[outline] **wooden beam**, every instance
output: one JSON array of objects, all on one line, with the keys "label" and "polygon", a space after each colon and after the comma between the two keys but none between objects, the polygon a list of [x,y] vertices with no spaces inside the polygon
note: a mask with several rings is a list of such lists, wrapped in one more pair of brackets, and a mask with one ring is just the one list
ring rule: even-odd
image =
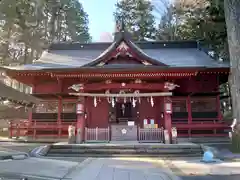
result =
[{"label": "wooden beam", "polygon": [[69,95],[80,96],[97,97],[149,97],[153,96],[151,97],[158,96],[172,96],[172,92],[155,92],[153,93],[135,93],[119,94],[109,94],[87,93],[69,93]]},{"label": "wooden beam", "polygon": [[162,91],[164,91],[165,90],[164,85],[164,83],[138,83],[140,84],[132,83],[112,83],[108,84],[104,83],[91,83],[93,84],[88,84],[84,85],[84,89],[85,91],[98,90],[116,89],[128,89],[143,90]]}]

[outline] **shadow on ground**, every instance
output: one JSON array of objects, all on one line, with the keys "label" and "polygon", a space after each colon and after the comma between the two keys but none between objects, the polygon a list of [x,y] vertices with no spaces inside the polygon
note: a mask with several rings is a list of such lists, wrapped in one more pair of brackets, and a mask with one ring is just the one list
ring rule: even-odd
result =
[{"label": "shadow on ground", "polygon": [[181,176],[182,180],[240,180],[240,174],[238,175],[211,175],[197,176],[191,175],[193,176]]}]

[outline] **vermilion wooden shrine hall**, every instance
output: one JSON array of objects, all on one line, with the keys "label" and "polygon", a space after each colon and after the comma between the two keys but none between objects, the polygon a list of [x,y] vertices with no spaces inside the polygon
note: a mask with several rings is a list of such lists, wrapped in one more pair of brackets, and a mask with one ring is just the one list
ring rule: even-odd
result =
[{"label": "vermilion wooden shrine hall", "polygon": [[5,70],[8,76],[33,87],[32,94],[41,99],[41,103],[35,105],[30,113],[28,127],[36,130],[30,130],[25,134],[39,137],[44,135],[55,136],[62,136],[67,135],[67,126],[72,124],[81,130],[82,138],[88,139],[86,130],[93,129],[109,129],[109,140],[138,140],[139,130],[165,128],[171,135],[171,128],[176,127],[179,137],[228,136],[225,130],[229,127],[224,121],[220,109],[219,85],[227,81],[229,73],[229,64],[218,62],[210,57],[201,46],[201,42],[193,41],[139,42],[132,41],[130,33],[121,28],[115,35],[113,43],[91,43],[87,44],[75,43],[62,43],[52,44],[35,63],[14,67],[9,67]]}]

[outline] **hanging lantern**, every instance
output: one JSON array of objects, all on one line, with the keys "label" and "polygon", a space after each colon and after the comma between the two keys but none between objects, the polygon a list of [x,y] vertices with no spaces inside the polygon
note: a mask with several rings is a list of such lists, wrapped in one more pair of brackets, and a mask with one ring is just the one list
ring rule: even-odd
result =
[{"label": "hanging lantern", "polygon": [[150,101],[152,108],[154,105],[153,97],[151,95]]},{"label": "hanging lantern", "polygon": [[77,103],[76,109],[76,113],[79,114],[84,114],[84,107],[82,103]]},{"label": "hanging lantern", "polygon": [[97,100],[95,96],[94,99],[94,107],[97,107]]},{"label": "hanging lantern", "polygon": [[167,114],[171,114],[172,112],[172,103],[170,102],[166,102],[165,105],[165,110]]}]

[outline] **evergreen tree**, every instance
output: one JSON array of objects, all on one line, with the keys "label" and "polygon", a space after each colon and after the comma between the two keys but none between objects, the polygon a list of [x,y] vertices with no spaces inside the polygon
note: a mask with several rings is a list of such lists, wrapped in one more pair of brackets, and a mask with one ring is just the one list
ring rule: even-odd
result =
[{"label": "evergreen tree", "polygon": [[39,58],[44,48],[53,41],[69,41],[88,42],[92,40],[88,31],[88,17],[81,4],[78,0],[12,0],[1,0],[0,5],[0,63],[6,65],[14,63],[21,64],[31,63],[35,59]]},{"label": "evergreen tree", "polygon": [[77,0],[70,0],[69,2],[69,6],[65,9],[66,15],[66,23],[72,40],[74,41],[85,42],[89,42],[91,39],[89,32],[88,23],[88,16],[86,12],[85,12],[81,3]]},{"label": "evergreen tree", "polygon": [[122,21],[123,20],[125,24],[126,29],[133,34],[133,39],[136,40],[145,40],[145,38],[149,38],[151,39],[155,38],[156,29],[154,25],[155,25],[155,22],[154,17],[152,13],[153,11],[153,7],[150,1],[146,0],[121,0],[123,1],[119,1],[116,5],[116,10],[114,14],[114,15],[116,22]]},{"label": "evergreen tree", "polygon": [[164,40],[203,40],[204,44],[202,45],[206,45],[208,49],[214,50],[217,59],[220,57],[228,61],[228,50],[225,20],[224,17],[224,9],[222,1],[218,2],[214,0],[192,0],[190,1],[180,0],[174,2],[174,4],[170,5],[160,21],[157,33],[157,39]]}]

